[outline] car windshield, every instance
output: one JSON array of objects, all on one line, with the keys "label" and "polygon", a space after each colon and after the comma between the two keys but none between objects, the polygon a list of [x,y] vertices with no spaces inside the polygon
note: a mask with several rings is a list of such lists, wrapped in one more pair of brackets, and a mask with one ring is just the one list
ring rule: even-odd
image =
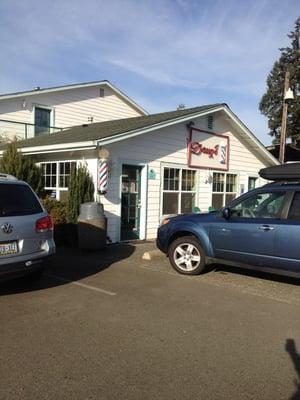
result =
[{"label": "car windshield", "polygon": [[12,184],[0,183],[0,217],[8,216],[29,215],[41,213],[43,210],[39,202],[31,189],[27,185],[21,184]]}]

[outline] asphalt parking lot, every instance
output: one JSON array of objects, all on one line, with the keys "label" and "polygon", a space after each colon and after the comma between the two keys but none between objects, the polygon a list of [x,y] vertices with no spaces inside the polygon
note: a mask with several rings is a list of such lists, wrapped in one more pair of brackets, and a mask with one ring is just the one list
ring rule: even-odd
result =
[{"label": "asphalt parking lot", "polygon": [[161,258],[145,261],[141,259],[143,252],[153,247],[152,243],[135,245],[112,245],[106,252],[82,253],[73,249],[60,249],[56,258],[39,283],[28,286],[24,281],[0,283],[1,336],[0,399],[212,399],[300,399],[300,305],[299,280],[283,278],[218,267],[199,277],[186,277],[173,272],[166,260]]}]

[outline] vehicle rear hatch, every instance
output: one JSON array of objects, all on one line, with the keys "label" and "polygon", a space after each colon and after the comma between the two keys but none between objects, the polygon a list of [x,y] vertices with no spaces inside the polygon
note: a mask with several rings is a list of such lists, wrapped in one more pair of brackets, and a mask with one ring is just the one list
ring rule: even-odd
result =
[{"label": "vehicle rear hatch", "polygon": [[42,235],[36,233],[36,221],[46,214],[31,188],[27,184],[20,182],[0,182],[0,263],[6,259],[13,257],[34,253],[40,251]]}]

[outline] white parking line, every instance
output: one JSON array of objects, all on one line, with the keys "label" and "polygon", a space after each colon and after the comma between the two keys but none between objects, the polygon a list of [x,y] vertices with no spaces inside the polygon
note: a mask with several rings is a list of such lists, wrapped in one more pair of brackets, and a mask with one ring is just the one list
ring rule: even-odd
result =
[{"label": "white parking line", "polygon": [[65,278],[53,275],[47,274],[43,275],[57,280],[63,282],[68,283],[88,289],[96,291],[107,295],[114,296],[117,294],[113,292],[112,292],[89,285],[79,282],[70,280]]}]

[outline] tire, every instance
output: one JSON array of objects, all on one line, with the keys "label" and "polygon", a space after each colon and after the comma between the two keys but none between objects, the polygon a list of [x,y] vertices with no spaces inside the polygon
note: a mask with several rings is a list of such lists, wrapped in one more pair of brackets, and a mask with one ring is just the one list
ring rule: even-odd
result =
[{"label": "tire", "polygon": [[195,237],[191,236],[184,236],[180,237],[173,241],[169,247],[168,253],[170,262],[173,268],[178,272],[185,275],[197,275],[201,273],[205,268],[205,253],[199,242]]}]

